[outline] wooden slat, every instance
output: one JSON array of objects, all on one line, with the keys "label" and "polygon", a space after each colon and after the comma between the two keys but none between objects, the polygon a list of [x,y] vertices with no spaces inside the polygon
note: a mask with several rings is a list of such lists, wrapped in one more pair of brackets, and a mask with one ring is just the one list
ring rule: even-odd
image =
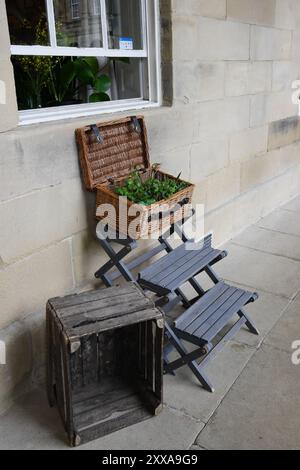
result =
[{"label": "wooden slat", "polygon": [[156,326],[155,329],[155,376],[154,381],[155,379],[154,388],[155,394],[160,401],[163,402],[163,341],[164,329]]},{"label": "wooden slat", "polygon": [[165,286],[171,283],[172,280],[177,278],[182,272],[188,272],[190,266],[193,266],[198,263],[202,265],[202,260],[215,251],[210,248],[206,248],[200,252],[196,251],[187,251],[184,257],[170,265],[169,267],[160,273],[155,277],[155,282],[160,285]]},{"label": "wooden slat", "polygon": [[59,316],[64,322],[68,317],[75,316],[83,314],[97,315],[101,316],[101,315],[105,316],[107,314],[105,312],[108,307],[119,305],[117,306],[124,305],[133,301],[139,305],[150,305],[150,300],[143,296],[139,297],[137,296],[136,292],[129,292],[131,293],[122,294],[118,296],[107,297],[103,299],[100,299],[93,301],[86,302],[80,305],[72,306],[61,309],[57,309],[56,311]]},{"label": "wooden slat", "polygon": [[54,388],[55,380],[54,356],[54,346],[53,333],[52,318],[53,314],[51,310],[51,306],[47,303],[46,318],[46,336],[47,358],[47,363],[46,361],[47,367],[46,371],[47,373],[47,389],[48,401],[50,406],[54,406],[55,402]]},{"label": "wooden slat", "polygon": [[152,302],[145,298],[136,299],[136,296],[131,299],[133,300],[128,299],[123,301],[111,302],[111,306],[109,301],[108,306],[101,308],[103,309],[96,308],[89,311],[85,311],[83,310],[77,314],[69,315],[63,318],[63,322],[66,328],[77,328],[84,324],[101,322],[111,318],[125,316],[136,311],[140,311],[154,307]]},{"label": "wooden slat", "polygon": [[198,252],[202,251],[204,249],[211,247],[211,235],[208,235],[204,240],[197,243],[198,245],[194,244],[199,248],[192,251],[187,249],[185,244],[180,245],[174,249],[169,253],[150,265],[150,266],[146,268],[139,273],[141,278],[149,281],[154,278],[157,274],[162,272],[166,268],[173,266],[174,262],[176,262],[182,258],[186,256],[187,253]]},{"label": "wooden slat", "polygon": [[186,249],[184,248],[186,248],[184,244],[181,244],[170,253],[165,255],[140,272],[140,277],[143,279],[149,279],[153,277],[158,273],[162,271],[165,267],[170,265],[170,262],[172,262],[180,258],[185,255]]},{"label": "wooden slat", "polygon": [[164,281],[165,287],[172,291],[181,286],[188,280],[193,277],[200,273],[207,265],[215,260],[217,255],[215,250],[212,250],[208,255],[201,259],[190,265],[182,272],[177,274],[177,276],[172,275],[171,279]]},{"label": "wooden slat", "polygon": [[98,377],[98,362],[97,355],[98,357],[97,342],[97,336],[95,334],[81,338],[81,343],[82,365],[83,381],[83,385],[88,385],[97,381]]},{"label": "wooden slat", "polygon": [[227,309],[213,325],[209,328],[207,330],[202,336],[203,340],[211,341],[222,329],[228,322],[233,315],[237,314],[240,308],[242,308],[249,299],[249,293],[237,293],[238,298],[234,304],[227,308]]},{"label": "wooden slat", "polygon": [[153,390],[154,376],[154,343],[153,328],[152,321],[148,321],[146,324],[147,332],[146,353],[146,361],[147,381],[151,390]]},{"label": "wooden slat", "polygon": [[115,318],[110,319],[99,322],[97,330],[96,323],[91,323],[75,329],[74,328],[66,329],[66,331],[69,337],[75,339],[75,338],[87,335],[94,333],[106,331],[111,329],[120,328],[127,325],[131,325],[137,323],[149,320],[155,318],[161,318],[161,314],[154,308],[132,313],[125,316],[119,316]]},{"label": "wooden slat", "polygon": [[213,299],[221,294],[224,290],[229,287],[222,282],[219,282],[218,284],[205,293],[205,295],[196,302],[188,309],[176,319],[175,324],[176,328],[183,330],[191,323],[192,319],[196,316],[198,312],[202,311],[206,304],[209,304]]},{"label": "wooden slat", "polygon": [[135,393],[124,397],[112,402],[108,402],[103,406],[91,409],[75,416],[74,420],[76,429],[78,431],[89,428],[98,424],[112,419],[115,420],[119,418],[123,415],[129,412],[133,412],[137,409],[146,407],[143,403],[139,394]]},{"label": "wooden slat", "polygon": [[214,316],[219,312],[221,313],[223,308],[226,306],[226,301],[229,305],[232,301],[231,297],[236,293],[235,288],[228,286],[224,286],[224,290],[215,296],[210,302],[206,304],[203,302],[199,307],[198,313],[197,313],[191,318],[190,322],[185,325],[185,331],[192,334],[197,330],[203,325],[209,324],[209,321],[213,321]]},{"label": "wooden slat", "polygon": [[55,310],[62,309],[68,307],[79,305],[94,301],[128,294],[133,292],[137,293],[141,296],[143,295],[136,285],[133,283],[129,283],[124,286],[121,286],[90,291],[79,294],[73,294],[68,296],[62,297],[58,297],[50,299],[49,302]]},{"label": "wooden slat", "polygon": [[80,437],[80,444],[83,444],[92,440],[97,439],[101,437],[114,432],[141,422],[152,417],[152,415],[144,405],[140,406],[127,412],[122,413],[116,418],[109,419],[105,421],[102,421],[84,429],[79,429],[78,434]]}]

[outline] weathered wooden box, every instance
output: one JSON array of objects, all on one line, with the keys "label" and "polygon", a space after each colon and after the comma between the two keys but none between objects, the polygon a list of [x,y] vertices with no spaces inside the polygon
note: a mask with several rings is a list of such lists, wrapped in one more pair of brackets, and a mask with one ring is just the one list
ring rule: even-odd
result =
[{"label": "weathered wooden box", "polygon": [[163,319],[162,314],[134,283],[129,283],[123,287],[114,287],[61,298],[50,299],[47,304],[47,385],[49,404],[57,406],[69,438],[70,445],[77,446],[158,414],[162,409],[162,371]]},{"label": "weathered wooden box", "polygon": [[[151,168],[146,127],[143,116],[134,116],[77,129],[76,135],[84,183],[87,189],[97,191],[96,205],[97,207],[96,218],[100,220],[105,219],[110,227],[120,233],[131,236],[130,238],[137,239],[158,233],[162,233],[169,229],[170,225],[183,219],[185,206],[191,203],[194,185],[179,179],[160,170],[156,171],[156,178],[160,180],[168,178],[186,183],[186,187],[182,189],[169,198],[147,206],[139,205],[136,215],[134,210],[137,205],[130,201],[124,202],[114,191],[115,185],[119,186],[123,184],[133,170],[137,167],[145,170],[144,175],[145,179],[151,176]],[[112,217],[105,213],[100,213],[99,206],[109,204],[115,208],[116,215]]]}]

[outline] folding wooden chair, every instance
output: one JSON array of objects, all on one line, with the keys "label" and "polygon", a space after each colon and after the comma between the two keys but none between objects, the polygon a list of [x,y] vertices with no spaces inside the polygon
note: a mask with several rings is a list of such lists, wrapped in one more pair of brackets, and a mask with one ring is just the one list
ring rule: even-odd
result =
[{"label": "folding wooden chair", "polygon": [[[203,369],[216,355],[224,346],[226,341],[230,340],[245,324],[253,334],[259,334],[257,330],[242,308],[246,305],[256,300],[258,295],[229,285],[223,282],[213,270],[212,266],[226,256],[226,252],[213,249],[211,235],[205,237],[204,242],[193,245],[193,250],[188,250],[188,240],[174,250],[168,245],[169,253],[139,273],[138,282],[142,287],[156,293],[159,297],[157,305],[163,306],[164,311],[169,311],[173,306],[173,299],[177,300],[183,297],[181,288],[187,281],[193,286],[199,296],[191,302],[185,299],[184,305],[189,304],[187,310],[171,326],[166,322],[166,333],[169,339],[169,343],[165,348],[165,371],[170,373],[187,364],[206,390],[213,392],[214,388],[205,374]],[[204,271],[216,285],[206,293],[194,277]],[[219,334],[236,315],[237,320],[221,338]],[[174,348],[179,354],[179,359],[170,362],[169,355]],[[198,348],[188,353],[183,341],[193,344]],[[198,365],[198,358],[203,358]]]}]

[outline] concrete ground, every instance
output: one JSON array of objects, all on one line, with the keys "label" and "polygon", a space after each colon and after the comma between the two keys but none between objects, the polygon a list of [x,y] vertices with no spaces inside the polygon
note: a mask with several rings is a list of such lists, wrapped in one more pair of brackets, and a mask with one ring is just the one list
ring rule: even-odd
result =
[{"label": "concrete ground", "polygon": [[[229,282],[255,290],[260,294],[259,300],[248,307],[248,312],[260,331],[260,336],[254,336],[244,329],[236,336],[207,368],[207,374],[215,384],[216,392],[211,394],[203,390],[186,367],[179,370],[175,377],[165,376],[164,384],[165,396],[165,408],[160,416],[108,436],[81,447],[81,449],[101,449],[105,450],[124,449],[243,449],[300,449],[300,367],[292,364],[292,343],[300,338],[300,197],[263,219],[226,245],[230,255],[215,268],[223,278]],[[43,389],[37,390],[19,400],[6,414],[0,416],[0,449],[67,449],[64,433],[56,411],[48,407]]]}]

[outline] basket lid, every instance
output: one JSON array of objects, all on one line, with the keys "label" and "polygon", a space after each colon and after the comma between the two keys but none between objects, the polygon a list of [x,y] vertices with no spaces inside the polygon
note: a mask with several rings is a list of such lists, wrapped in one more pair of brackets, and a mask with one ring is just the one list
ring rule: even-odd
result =
[{"label": "basket lid", "polygon": [[104,184],[110,179],[117,179],[129,175],[134,168],[138,166],[149,168],[149,152],[145,122],[142,116],[134,116],[92,125],[77,129],[76,134],[80,157],[80,161],[85,185],[89,189],[93,189],[100,184]]}]

